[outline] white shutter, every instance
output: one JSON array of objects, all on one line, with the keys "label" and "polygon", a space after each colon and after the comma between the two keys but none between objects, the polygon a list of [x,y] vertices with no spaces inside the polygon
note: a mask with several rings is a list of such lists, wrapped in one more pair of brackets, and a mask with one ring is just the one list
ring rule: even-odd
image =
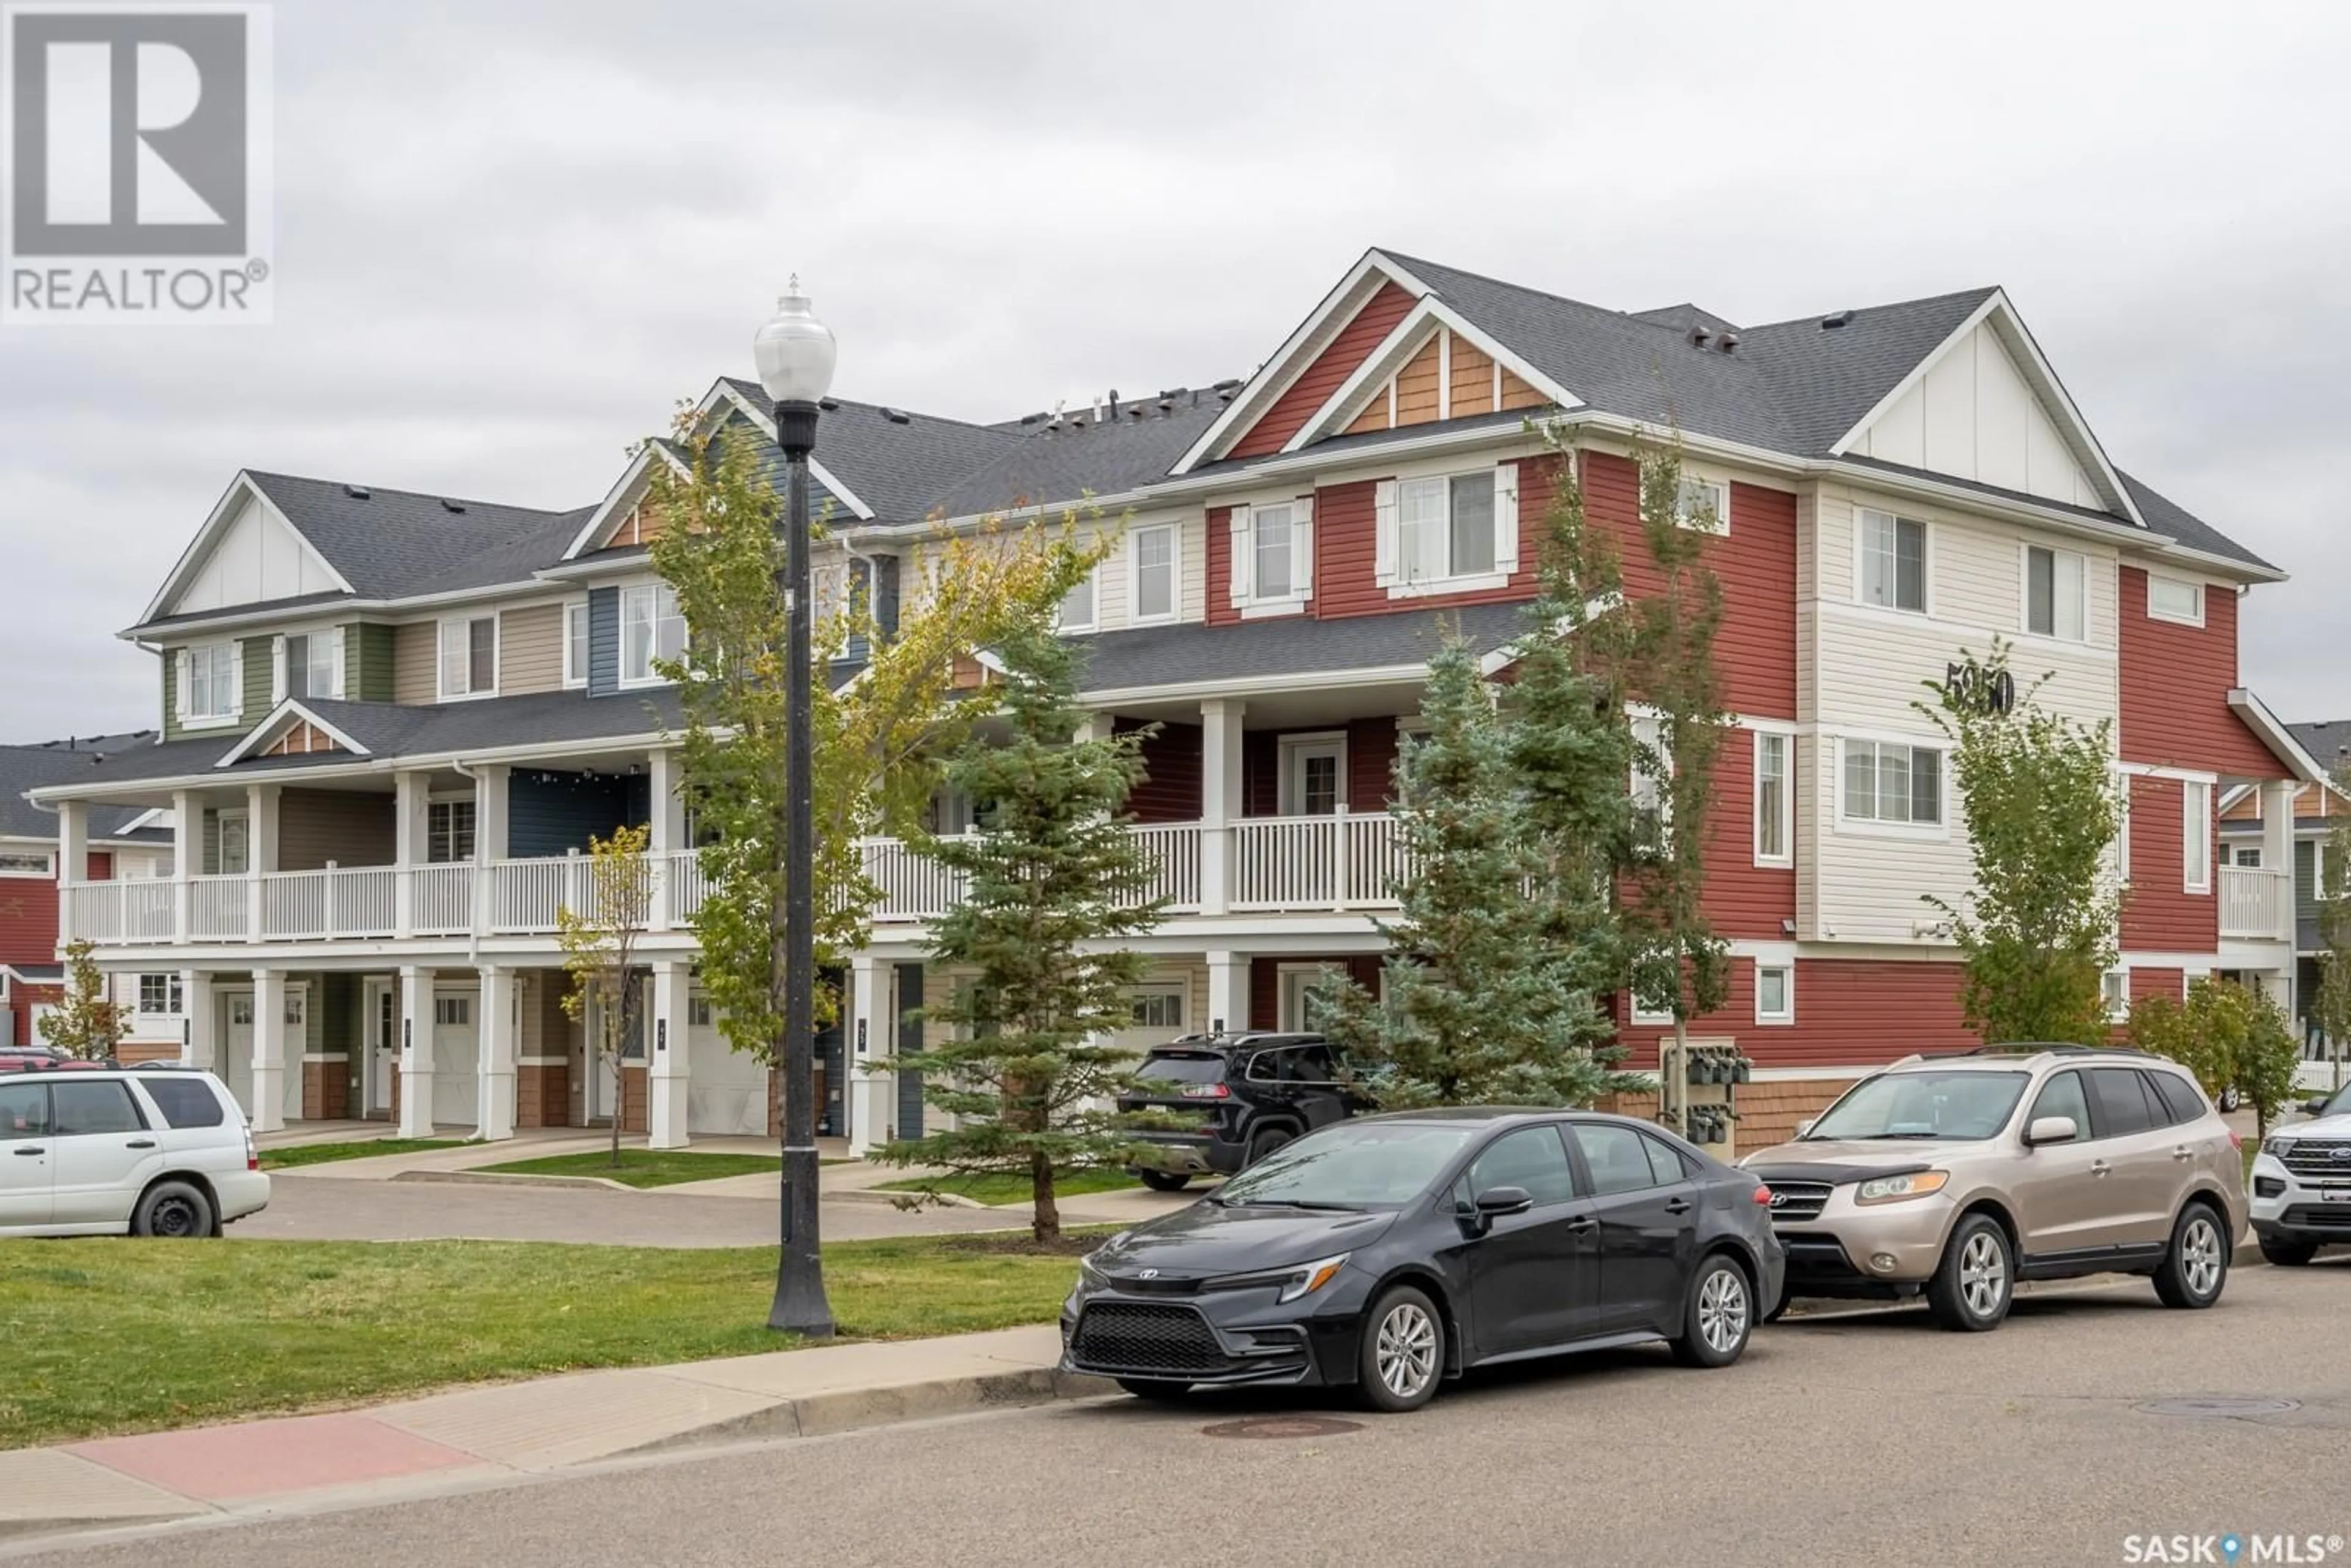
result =
[{"label": "white shutter", "polygon": [[1375,487],[1375,583],[1383,588],[1394,585],[1397,578],[1396,565],[1399,543],[1399,517],[1397,483],[1393,479],[1377,481]]},{"label": "white shutter", "polygon": [[1519,465],[1515,461],[1497,464],[1494,473],[1494,541],[1496,571],[1507,574],[1515,573],[1519,567]]},{"label": "white shutter", "polygon": [[174,691],[173,717],[176,722],[184,723],[190,711],[188,700],[191,676],[191,661],[189,650],[183,647],[174,651]]},{"label": "white shutter", "polygon": [[1306,496],[1292,502],[1292,572],[1293,596],[1302,600],[1311,599],[1313,591],[1313,497]]},{"label": "white shutter", "polygon": [[1230,603],[1236,607],[1243,606],[1249,601],[1251,578],[1250,562],[1248,555],[1251,543],[1249,507],[1237,505],[1229,509],[1230,549],[1230,575],[1229,592]]},{"label": "white shutter", "polygon": [[339,700],[346,695],[344,630],[339,625],[324,634],[331,640],[333,677],[330,695]]},{"label": "white shutter", "polygon": [[243,715],[243,701],[245,690],[245,676],[243,668],[244,644],[243,640],[235,640],[229,644],[232,653],[232,685],[233,703],[231,713],[240,718]]},{"label": "white shutter", "polygon": [[286,699],[289,691],[287,663],[287,638],[280,633],[273,638],[273,669],[272,699],[273,707]]}]

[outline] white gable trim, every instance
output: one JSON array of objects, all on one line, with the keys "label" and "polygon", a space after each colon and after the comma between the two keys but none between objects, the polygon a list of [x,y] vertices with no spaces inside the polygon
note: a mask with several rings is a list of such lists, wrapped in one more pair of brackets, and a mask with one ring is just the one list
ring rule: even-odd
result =
[{"label": "white gable trim", "polygon": [[[810,476],[831,494],[841,501],[860,521],[869,521],[874,519],[875,512],[812,455],[808,458]],[[730,383],[722,380],[713,391],[747,417],[773,441],[777,434],[771,409],[763,409],[754,401],[742,396]],[[706,398],[704,412],[707,413],[711,402]]]},{"label": "white gable trim", "polygon": [[2057,415],[2055,423],[2076,461],[2089,472],[2110,507],[2144,528],[2147,526],[2087,423],[2002,290],[1996,289],[1830,447],[1831,455],[1844,456],[1862,434],[1925,380],[1930,371],[1981,326],[1990,325],[2043,403]]},{"label": "white gable trim", "polygon": [[138,624],[144,624],[155,618],[207,560],[221,534],[230,526],[248,498],[260,507],[269,519],[287,529],[311,560],[346,594],[357,591],[254,481],[249,471],[240,470],[140,617]]},{"label": "white gable trim", "polygon": [[2300,781],[2331,790],[2335,788],[2331,775],[2253,692],[2242,687],[2230,690],[2227,700],[2231,709]]},{"label": "white gable trim", "polygon": [[367,748],[340,728],[316,715],[299,699],[288,698],[280,702],[268,717],[244,737],[237,745],[214,765],[223,768],[266,749],[291,727],[294,721],[307,722],[330,737],[342,749],[360,758],[371,755]]},{"label": "white gable trim", "polygon": [[653,462],[658,456],[683,478],[688,476],[686,470],[661,442],[648,441],[566,549],[561,559],[569,560],[601,546],[626,513],[643,495]]},{"label": "white gable trim", "polygon": [[[1374,351],[1308,420],[1280,451],[1285,454],[1297,452],[1314,441],[1343,430],[1382,382],[1396,373],[1424,345],[1428,334],[1441,326],[1477,348],[1563,409],[1582,408],[1584,401],[1526,362],[1461,316],[1437,295],[1425,295]],[[1450,391],[1441,370],[1439,388],[1441,402]]]},{"label": "white gable trim", "polygon": [[1385,282],[1393,282],[1420,300],[1432,293],[1427,286],[1375,249],[1368,250],[1270,357],[1251,375],[1226,409],[1169,470],[1171,476],[1183,475],[1223,451],[1270,408]]}]

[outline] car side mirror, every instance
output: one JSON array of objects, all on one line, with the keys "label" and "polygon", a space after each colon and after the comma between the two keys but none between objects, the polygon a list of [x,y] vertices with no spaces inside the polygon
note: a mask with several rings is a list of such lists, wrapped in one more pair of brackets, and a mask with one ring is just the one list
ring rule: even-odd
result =
[{"label": "car side mirror", "polygon": [[1485,1219],[1527,1212],[1533,1207],[1531,1194],[1522,1187],[1506,1186],[1490,1188],[1478,1196],[1475,1201],[1476,1213]]},{"label": "car side mirror", "polygon": [[2078,1124],[2073,1117],[2053,1115],[2033,1118],[2026,1131],[2025,1142],[2029,1147],[2075,1141],[2079,1135]]},{"label": "car side mirror", "polygon": [[2304,1114],[2313,1117],[2318,1117],[2324,1114],[2328,1102],[2325,1097],[2315,1097],[2304,1102],[2301,1108]]}]

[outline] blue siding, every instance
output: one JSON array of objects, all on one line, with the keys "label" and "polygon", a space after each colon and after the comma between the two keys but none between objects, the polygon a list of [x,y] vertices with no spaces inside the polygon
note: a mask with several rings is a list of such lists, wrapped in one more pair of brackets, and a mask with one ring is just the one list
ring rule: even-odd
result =
[{"label": "blue siding", "polygon": [[[897,967],[900,1016],[897,1053],[902,1056],[917,1053],[923,1050],[924,1026],[921,1010],[924,1000],[924,968],[921,965],[903,964]],[[923,1092],[923,1078],[919,1072],[902,1071],[897,1075],[897,1113],[894,1132],[899,1140],[923,1137],[925,1104]]]},{"label": "blue siding", "polygon": [[883,556],[875,559],[872,602],[877,635],[885,642],[894,636],[898,626],[901,600],[901,561],[896,556]]},{"label": "blue siding", "polygon": [[[852,558],[848,565],[852,604],[863,604],[870,612],[873,608],[872,567],[868,561]],[[862,663],[871,656],[871,639],[861,632],[855,632],[845,639],[838,662]]]},{"label": "blue siding", "polygon": [[609,837],[618,826],[643,822],[647,782],[642,778],[517,768],[509,782],[508,854],[517,858],[559,856],[576,850],[586,853],[590,837]]},{"label": "blue siding", "polygon": [[619,633],[619,589],[607,587],[591,589],[588,597],[590,621],[589,642],[589,691],[591,695],[608,695],[618,690]]}]

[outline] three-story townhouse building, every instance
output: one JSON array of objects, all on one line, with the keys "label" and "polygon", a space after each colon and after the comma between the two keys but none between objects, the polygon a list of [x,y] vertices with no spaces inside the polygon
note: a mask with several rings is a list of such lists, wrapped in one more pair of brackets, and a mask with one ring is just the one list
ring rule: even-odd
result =
[{"label": "three-story townhouse building", "polygon": [[[2116,1001],[2225,968],[2292,992],[2294,900],[2282,873],[2218,856],[2218,801],[2234,789],[2284,804],[2317,765],[2238,681],[2239,601],[2279,570],[2114,466],[2003,293],[1993,287],[1742,329],[1690,305],[1628,314],[1379,250],[1365,254],[1248,379],[981,425],[844,401],[827,405],[812,476],[830,519],[820,591],[862,586],[879,637],[922,592],[933,532],[1098,505],[1117,548],[1061,609],[1064,632],[1087,643],[1090,724],[1150,730],[1134,813],[1166,902],[1125,1039],[1137,1048],[1200,1027],[1300,1028],[1327,968],[1375,978],[1400,857],[1389,808],[1392,768],[1439,636],[1457,632],[1505,671],[1562,461],[1529,421],[1565,434],[1593,519],[1625,538],[1629,591],[1643,591],[1634,445],[1677,434],[1727,611],[1718,647],[1736,726],[1707,829],[1709,907],[1736,959],[1730,1003],[1694,1027],[1759,1062],[1741,1141],[1773,1135],[1866,1068],[1916,1050],[1964,1046],[1956,952],[1925,894],[1963,895],[1970,865],[1945,741],[1917,704],[1961,653],[2008,638],[2043,703],[2112,724],[2131,806]],[[482,1134],[618,1116],[661,1145],[772,1124],[768,1073],[726,1050],[693,981],[695,852],[674,795],[676,705],[651,668],[685,630],[645,559],[650,476],[679,453],[651,443],[597,506],[549,513],[249,472],[237,476],[130,635],[160,655],[165,737],[34,796],[59,811],[69,852],[99,807],[171,810],[178,874],[146,888],[70,881],[64,918],[118,969],[182,973],[190,1060],[217,1064],[266,1127],[294,1116],[376,1115]],[[825,1120],[860,1148],[923,1125],[922,1086],[869,1065],[920,1040],[920,1008],[956,984],[926,959],[930,923],[958,896],[951,877],[906,845],[864,847],[882,896],[826,1054]],[[649,822],[660,890],[645,949],[649,1029],[618,1093],[591,1073],[560,1001],[554,913],[579,885],[589,836]],[[721,379],[698,405],[704,422],[773,437],[756,388]],[[1653,1062],[1662,1019],[1620,1017],[1635,1063]],[[940,799],[934,831],[967,829],[970,803]]]}]

